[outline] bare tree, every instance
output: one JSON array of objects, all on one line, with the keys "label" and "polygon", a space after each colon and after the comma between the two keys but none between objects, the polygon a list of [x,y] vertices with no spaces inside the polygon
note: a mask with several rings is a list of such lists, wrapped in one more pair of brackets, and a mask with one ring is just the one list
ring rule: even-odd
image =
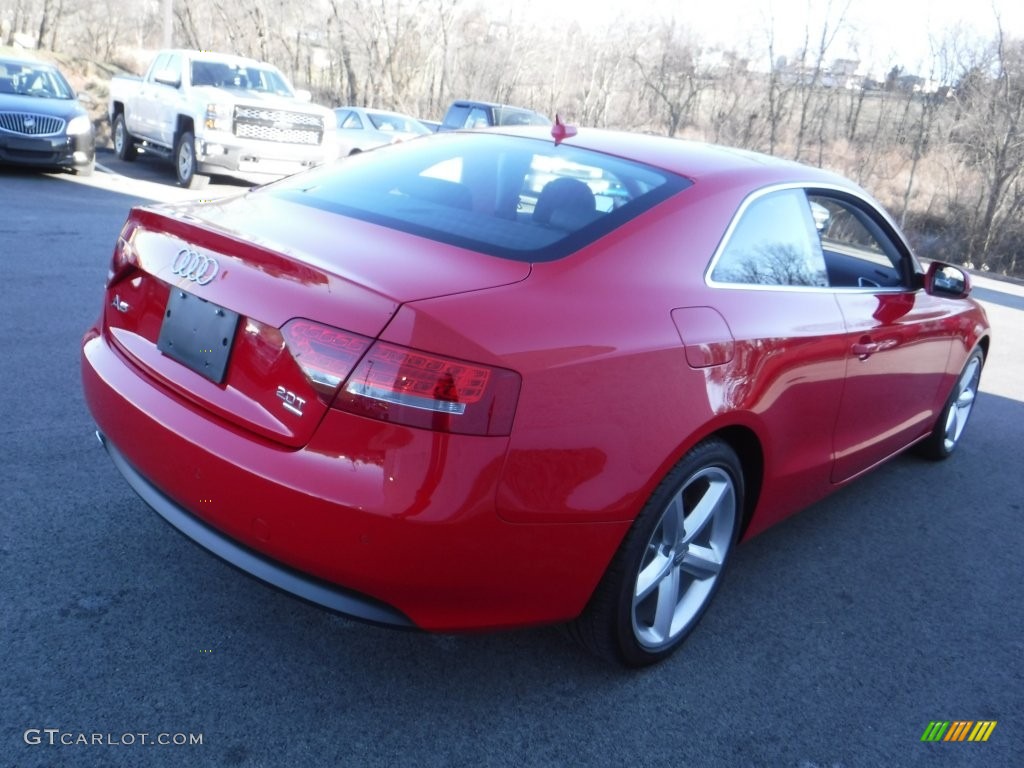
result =
[{"label": "bare tree", "polygon": [[[951,137],[959,149],[963,162],[977,171],[981,178],[967,250],[967,257],[971,262],[986,263],[995,256],[995,249],[1005,231],[1006,218],[1020,208],[1019,200],[1024,161],[1024,41],[1007,41],[1000,26],[991,54],[995,77],[988,76],[983,65],[976,65],[966,72],[957,90],[960,119]],[[1016,248],[998,261],[1005,261],[1007,270],[1015,270],[1017,265]]]},{"label": "bare tree", "polygon": [[674,18],[658,25],[651,33],[649,43],[632,54],[631,59],[640,75],[643,86],[651,98],[652,123],[659,114],[664,115],[667,136],[673,137],[692,119],[698,100],[702,85],[698,72],[699,47],[689,37],[684,30],[680,30]]},{"label": "bare tree", "polygon": [[833,1],[828,0],[824,17],[814,50],[810,51],[810,25],[805,25],[805,40],[801,52],[799,78],[800,106],[794,159],[800,160],[808,136],[813,115],[812,105],[816,100],[825,70],[825,63],[838,33],[842,28],[852,0],[846,0],[838,13],[836,20],[832,22]]}]

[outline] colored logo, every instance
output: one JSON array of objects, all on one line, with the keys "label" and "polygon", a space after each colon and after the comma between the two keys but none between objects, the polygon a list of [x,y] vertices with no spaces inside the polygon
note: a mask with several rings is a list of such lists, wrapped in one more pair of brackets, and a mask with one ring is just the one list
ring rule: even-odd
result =
[{"label": "colored logo", "polygon": [[931,721],[921,737],[921,742],[935,742],[942,741],[961,742],[965,741],[976,742],[988,741],[998,721]]}]

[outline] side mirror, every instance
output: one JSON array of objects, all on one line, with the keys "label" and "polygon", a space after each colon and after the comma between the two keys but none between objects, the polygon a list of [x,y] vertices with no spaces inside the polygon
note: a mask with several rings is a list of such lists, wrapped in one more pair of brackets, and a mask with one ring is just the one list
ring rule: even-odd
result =
[{"label": "side mirror", "polygon": [[153,78],[155,82],[177,88],[180,86],[180,75],[176,70],[169,68],[159,70],[155,73]]},{"label": "side mirror", "polygon": [[302,102],[311,102],[312,96],[310,90],[301,89],[295,90],[295,95],[296,99]]},{"label": "side mirror", "polygon": [[958,267],[940,262],[931,262],[924,277],[924,289],[928,294],[952,298],[966,298],[972,289],[968,273]]}]

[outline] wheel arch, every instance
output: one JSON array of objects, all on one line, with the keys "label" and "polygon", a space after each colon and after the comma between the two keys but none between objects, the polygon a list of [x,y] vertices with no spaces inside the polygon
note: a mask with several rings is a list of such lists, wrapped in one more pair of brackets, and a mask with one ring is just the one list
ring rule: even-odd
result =
[{"label": "wheel arch", "polygon": [[702,441],[712,438],[718,438],[727,444],[736,454],[740,461],[744,476],[743,517],[739,522],[737,538],[741,540],[744,536],[755,511],[763,487],[765,463],[764,452],[760,439],[752,429],[743,425],[732,425],[721,428],[704,437]]},{"label": "wheel arch", "polygon": [[174,142],[176,147],[179,138],[184,132],[189,131],[195,134],[195,130],[194,119],[188,115],[178,114]]},{"label": "wheel arch", "polygon": [[984,360],[987,361],[991,339],[990,341],[990,335],[986,334],[980,337],[977,342],[977,347],[981,349]]}]

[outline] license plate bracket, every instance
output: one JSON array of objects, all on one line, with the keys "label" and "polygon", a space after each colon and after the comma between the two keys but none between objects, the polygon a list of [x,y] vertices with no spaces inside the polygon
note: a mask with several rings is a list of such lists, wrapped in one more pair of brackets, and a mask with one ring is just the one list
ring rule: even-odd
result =
[{"label": "license plate bracket", "polygon": [[165,309],[157,344],[159,351],[219,385],[225,377],[239,318],[237,313],[177,288],[172,288]]}]

